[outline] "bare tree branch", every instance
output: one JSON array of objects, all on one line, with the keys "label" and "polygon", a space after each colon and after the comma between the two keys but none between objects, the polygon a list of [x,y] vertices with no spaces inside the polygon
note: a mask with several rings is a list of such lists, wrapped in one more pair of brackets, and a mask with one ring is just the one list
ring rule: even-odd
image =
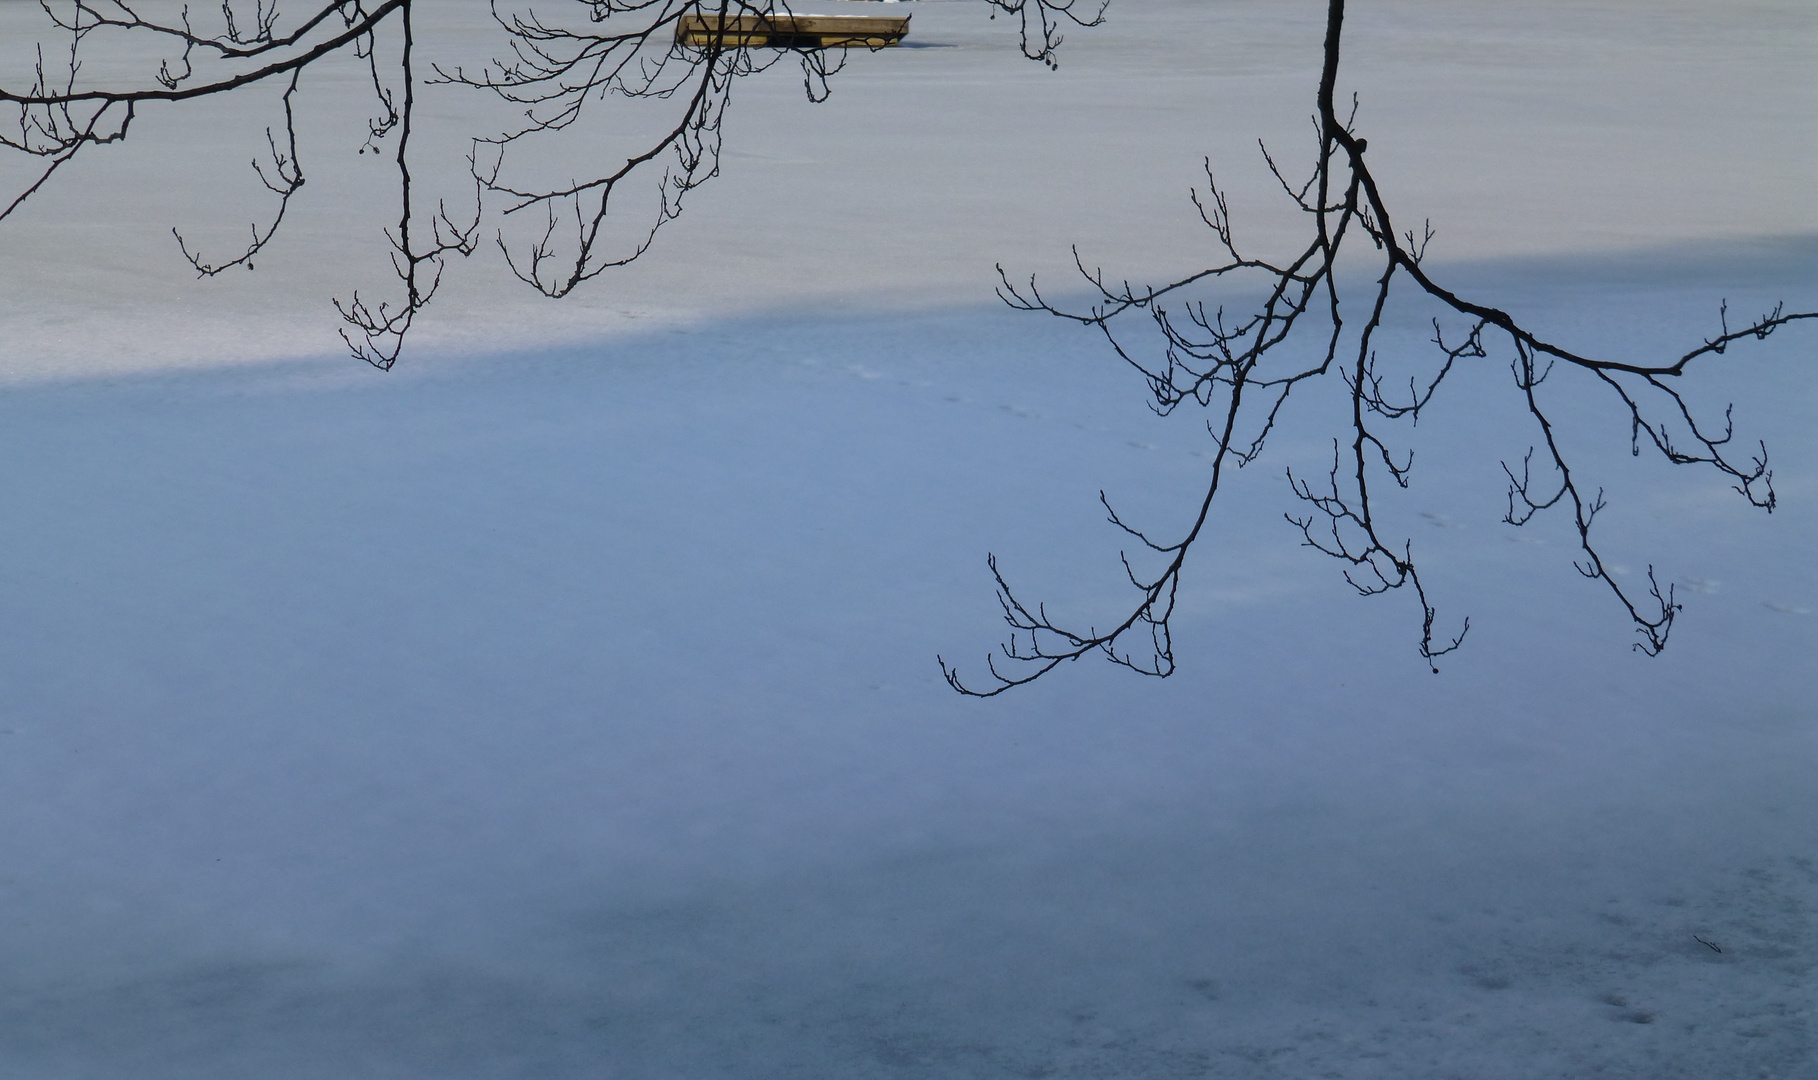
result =
[{"label": "bare tree branch", "polygon": [[[1579,573],[1605,584],[1637,631],[1635,648],[1652,656],[1664,648],[1680,605],[1649,568],[1645,592],[1616,580],[1592,529],[1605,495],[1586,487],[1558,436],[1558,421],[1540,387],[1562,366],[1608,392],[1631,427],[1634,454],[1646,444],[1672,465],[1704,465],[1727,477],[1750,505],[1771,511],[1776,503],[1765,445],[1735,453],[1729,408],[1718,424],[1700,418],[1672,381],[1698,361],[1745,339],[1761,340],[1789,324],[1818,318],[1818,311],[1789,313],[1780,306],[1736,330],[1721,310],[1719,333],[1671,361],[1654,364],[1586,355],[1542,339],[1503,310],[1459,296],[1430,277],[1421,265],[1433,226],[1399,233],[1366,159],[1367,141],[1354,133],[1356,99],[1342,121],[1335,104],[1344,12],[1344,0],[1329,0],[1322,72],[1317,96],[1315,164],[1304,184],[1289,180],[1265,146],[1265,165],[1314,229],[1294,259],[1277,263],[1244,255],[1234,242],[1227,201],[1207,166],[1208,190],[1193,201],[1222,251],[1217,265],[1160,287],[1110,283],[1075,254],[1076,266],[1099,298],[1082,311],[1046,301],[1034,281],[1014,285],[1000,267],[1000,296],[1015,309],[1043,312],[1099,329],[1118,356],[1144,376],[1155,412],[1168,414],[1187,401],[1210,410],[1214,449],[1206,485],[1179,542],[1161,543],[1112,514],[1113,523],[1165,558],[1160,569],[1145,576],[1123,560],[1136,600],[1108,629],[1070,627],[1020,598],[993,557],[988,561],[1010,636],[999,656],[987,657],[987,680],[969,682],[942,658],[940,668],[955,691],[987,698],[1040,678],[1063,662],[1096,653],[1146,675],[1167,676],[1176,668],[1169,620],[1190,550],[1200,538],[1231,463],[1243,466],[1259,457],[1287,399],[1300,385],[1335,372],[1350,392],[1350,429],[1333,440],[1333,465],[1318,483],[1288,471],[1289,487],[1307,509],[1287,516],[1306,545],[1344,563],[1344,578],[1363,596],[1409,590],[1420,611],[1419,655],[1437,672],[1436,659],[1462,646],[1470,621],[1443,633],[1409,538],[1389,534],[1376,513],[1374,495],[1383,480],[1404,489],[1412,482],[1413,456],[1395,452],[1384,424],[1402,419],[1415,424],[1459,365],[1489,359],[1493,343],[1509,350],[1514,387],[1539,433],[1540,475],[1530,447],[1518,472],[1506,462],[1509,525],[1524,525],[1545,510],[1569,507],[1579,539]],[[1449,339],[1436,319],[1432,341],[1442,358],[1436,372],[1392,377],[1375,344],[1389,298],[1404,277],[1416,291],[1470,321],[1462,336]],[[1378,265],[1362,324],[1346,328],[1336,264],[1347,241],[1361,233]],[[1124,318],[1145,316],[1163,338],[1159,357],[1141,357],[1119,337]],[[1211,285],[1239,294],[1260,284],[1264,299],[1239,317],[1196,297]],[[1304,338],[1324,342],[1313,355],[1287,346]]]},{"label": "bare tree branch", "polygon": [[[178,104],[280,84],[280,122],[267,129],[264,152],[252,162],[258,180],[279,199],[269,218],[252,224],[246,246],[230,257],[212,259],[174,230],[181,255],[201,277],[254,263],[279,232],[305,181],[297,124],[305,71],[335,55],[349,54],[367,67],[374,111],[361,152],[376,153],[394,136],[396,224],[385,233],[403,295],[380,301],[358,291],[334,304],[345,322],[342,335],[353,355],[385,370],[396,362],[415,318],[436,294],[449,257],[473,253],[490,204],[507,223],[526,213],[541,218],[528,243],[510,243],[502,226],[493,232],[512,272],[542,292],[557,297],[647,251],[661,227],[680,213],[685,194],[718,174],[721,130],[734,82],[791,55],[799,59],[809,99],[823,100],[848,51],[803,37],[773,49],[749,48],[726,29],[742,17],[776,29],[791,15],[785,0],[567,0],[556,17],[531,9],[509,10],[492,0],[491,14],[507,44],[506,55],[475,73],[430,62],[431,83],[475,88],[522,111],[517,128],[476,138],[467,163],[475,204],[457,217],[439,200],[431,210],[417,193],[411,153],[419,72],[413,0],[313,0],[295,20],[282,15],[277,0],[221,0],[218,14],[202,20],[184,6],[174,17],[154,17],[132,0],[39,0],[52,33],[65,41],[61,63],[48,62],[41,45],[32,81],[24,87],[0,86],[0,107],[13,123],[0,127],[0,150],[42,163],[0,208],[1,221],[46,185],[63,166],[88,147],[123,141],[140,107],[156,103]],[[670,125],[626,157],[589,161],[592,175],[545,187],[511,175],[510,153],[539,137],[570,138],[590,104],[613,97],[675,103]],[[627,243],[614,243],[606,231],[623,185],[641,173],[652,175],[658,197],[654,218]],[[131,46],[144,63],[140,76],[92,82],[82,75],[83,50],[104,38]],[[703,46],[684,44],[675,32],[684,19],[712,15],[722,31]]]}]

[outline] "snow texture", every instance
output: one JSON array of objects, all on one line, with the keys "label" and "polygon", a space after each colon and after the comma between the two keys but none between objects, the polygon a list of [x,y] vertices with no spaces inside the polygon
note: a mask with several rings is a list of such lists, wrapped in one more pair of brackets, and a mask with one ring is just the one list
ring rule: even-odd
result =
[{"label": "snow texture", "polygon": [[[1072,241],[1119,276],[1160,280],[1207,255],[1184,194],[1208,153],[1263,245],[1297,224],[1271,201],[1253,139],[1304,155],[1323,4],[1116,0],[1107,27],[1071,33],[1057,74],[1018,60],[1013,31],[974,3],[916,3],[911,48],[855,56],[828,105],[809,107],[786,68],[740,88],[723,171],[643,262],[560,305],[508,288],[480,257],[461,267],[398,370],[383,376],[337,356],[329,294],[384,283],[351,149],[321,131],[307,206],[255,273],[199,284],[179,273],[168,226],[201,227],[251,179],[231,131],[172,115],[73,176],[0,234],[0,709],[0,1073],[23,1078],[1483,1078],[1818,1077],[1818,687],[1818,444],[1813,333],[1794,329],[1726,357],[1688,387],[1771,448],[1783,508],[1763,516],[1710,477],[1631,457],[1621,418],[1586,403],[1579,447],[1610,491],[1609,536],[1625,571],[1677,582],[1687,609],[1664,657],[1644,659],[1600,587],[1575,575],[1566,521],[1503,527],[1499,460],[1525,448],[1500,360],[1468,374],[1411,436],[1421,464],[1401,514],[1448,616],[1472,616],[1468,647],[1428,675],[1406,598],[1358,599],[1328,560],[1296,547],[1283,471],[1330,453],[1314,397],[1234,488],[1187,580],[1176,631],[1183,672],[1162,682],[1083,662],[989,703],[957,698],[938,677],[936,652],[972,670],[999,636],[983,552],[1057,609],[1105,619],[1125,600],[1100,488],[1132,518],[1166,530],[1203,478],[1205,434],[1190,415],[1159,421],[1096,337],[992,302],[993,261],[1061,284]],[[1804,4],[1490,3],[1357,3],[1344,73],[1393,204],[1436,223],[1435,271],[1586,347],[1656,358],[1713,331],[1717,308],[1817,307],[1815,10]],[[447,5],[441,40],[471,52],[485,37],[472,5]],[[1412,305],[1391,328],[1417,347],[1426,313]],[[354,88],[322,76],[328,107]]]}]

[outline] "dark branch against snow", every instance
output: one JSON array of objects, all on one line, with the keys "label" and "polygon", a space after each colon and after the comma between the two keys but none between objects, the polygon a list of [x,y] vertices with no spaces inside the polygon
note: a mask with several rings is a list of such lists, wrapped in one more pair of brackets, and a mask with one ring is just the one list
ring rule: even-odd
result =
[{"label": "dark branch against snow", "polygon": [[[1076,266],[1099,298],[1082,311],[1046,301],[1034,280],[1014,284],[1000,267],[1000,296],[1013,308],[1050,314],[1098,329],[1121,359],[1143,375],[1155,412],[1166,415],[1187,402],[1209,410],[1214,449],[1205,486],[1177,542],[1161,543],[1111,512],[1111,522],[1143,544],[1137,560],[1155,568],[1144,574],[1122,557],[1135,601],[1103,629],[1062,622],[1014,591],[994,556],[987,559],[1011,635],[986,662],[987,679],[968,681],[942,658],[939,664],[951,687],[962,693],[986,698],[1038,679],[1064,662],[1095,654],[1148,675],[1166,677],[1176,668],[1170,618],[1188,558],[1209,519],[1230,465],[1245,466],[1259,457],[1290,395],[1303,384],[1337,374],[1349,392],[1349,426],[1333,437],[1333,463],[1322,478],[1286,473],[1303,512],[1286,515],[1305,545],[1343,563],[1345,581],[1363,596],[1408,591],[1420,613],[1416,651],[1429,665],[1462,645],[1470,626],[1468,617],[1443,628],[1408,537],[1390,533],[1376,514],[1375,497],[1384,484],[1406,489],[1412,481],[1413,455],[1396,455],[1385,425],[1402,419],[1414,424],[1455,370],[1507,349],[1513,386],[1539,437],[1516,470],[1506,463],[1509,525],[1523,525],[1545,510],[1569,509],[1579,542],[1578,572],[1606,585],[1640,637],[1634,647],[1653,656],[1664,648],[1680,605],[1649,568],[1645,590],[1619,582],[1604,559],[1592,525],[1605,504],[1602,490],[1586,487],[1558,436],[1558,420],[1541,387],[1561,367],[1588,377],[1588,390],[1606,392],[1631,428],[1634,453],[1648,445],[1671,464],[1709,466],[1728,478],[1750,505],[1772,511],[1775,498],[1765,445],[1735,451],[1729,409],[1718,423],[1700,417],[1672,382],[1696,361],[1818,314],[1775,309],[1735,330],[1722,309],[1719,333],[1675,359],[1657,364],[1584,355],[1540,338],[1502,310],[1462,297],[1429,277],[1421,264],[1433,226],[1397,233],[1388,205],[1366,162],[1367,141],[1354,133],[1356,99],[1342,120],[1335,104],[1345,2],[1330,0],[1317,99],[1315,164],[1304,183],[1291,182],[1265,146],[1265,165],[1311,224],[1310,236],[1292,260],[1274,262],[1245,255],[1234,242],[1227,201],[1207,166],[1207,195],[1193,194],[1201,219],[1217,239],[1221,260],[1205,270],[1159,287],[1112,283],[1075,254]],[[1434,375],[1404,375],[1376,351],[1376,336],[1398,280],[1468,320],[1467,329],[1449,339],[1436,320],[1432,340],[1443,360]],[[1347,329],[1340,298],[1357,303],[1336,273],[1337,259],[1362,237],[1376,266],[1360,325]],[[1146,317],[1164,341],[1159,355],[1136,353],[1119,335],[1127,320]],[[1198,298],[1208,286],[1253,295],[1259,284],[1263,299],[1237,314]],[[1031,15],[1021,2],[998,5],[1023,14],[1027,50]],[[1052,5],[1041,4],[1039,29],[1048,35]],[[1321,343],[1313,355],[1288,345],[1305,340]]]}]

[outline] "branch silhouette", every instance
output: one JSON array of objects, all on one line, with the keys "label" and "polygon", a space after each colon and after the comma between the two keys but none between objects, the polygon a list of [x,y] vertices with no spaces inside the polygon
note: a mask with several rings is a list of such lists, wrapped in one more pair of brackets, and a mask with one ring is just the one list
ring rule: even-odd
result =
[{"label": "branch silhouette", "polygon": [[[718,174],[722,125],[734,83],[791,56],[800,61],[807,97],[823,101],[851,46],[778,35],[782,47],[757,50],[728,30],[743,17],[770,29],[792,14],[785,0],[570,0],[554,13],[489,4],[506,46],[502,56],[474,72],[418,59],[417,0],[312,0],[293,18],[274,0],[223,0],[212,15],[182,7],[174,18],[131,0],[39,0],[52,50],[39,43],[31,75],[23,86],[0,85],[0,104],[12,123],[0,123],[0,153],[35,164],[26,179],[0,201],[0,222],[13,214],[81,152],[127,139],[141,108],[276,89],[279,114],[251,168],[277,204],[232,255],[210,256],[176,231],[179,254],[200,277],[254,264],[279,233],[306,180],[298,136],[304,72],[337,56],[350,55],[365,66],[373,112],[361,153],[391,150],[398,217],[384,235],[402,294],[377,299],[358,291],[334,301],[350,353],[383,370],[396,364],[415,319],[436,295],[449,259],[474,253],[489,215],[538,217],[528,241],[511,242],[503,225],[490,231],[513,274],[553,298],[646,253],[662,226],[680,214],[685,195]],[[473,205],[458,212],[419,196],[411,143],[418,121],[417,88],[425,84],[460,86],[482,92],[520,112],[518,126],[475,139],[467,162]],[[513,156],[541,137],[587,144],[575,122],[611,98],[674,103],[672,119],[632,154],[607,160],[588,152],[573,156],[593,173],[543,187],[513,174]],[[625,183],[649,175],[658,194],[655,216],[628,241],[614,242],[606,233]],[[105,49],[138,59],[138,74],[90,78],[83,58]],[[706,16],[720,29],[703,43],[687,43],[675,32],[684,20]],[[1028,0],[1046,11],[1052,0]]]},{"label": "branch silhouette", "polygon": [[[1671,464],[1706,466],[1729,478],[1748,504],[1771,512],[1776,500],[1765,445],[1737,449],[1728,408],[1719,423],[1700,418],[1672,382],[1695,363],[1746,339],[1761,340],[1789,324],[1818,318],[1818,312],[1771,311],[1736,329],[1720,308],[1719,333],[1668,362],[1649,364],[1582,354],[1538,336],[1505,311],[1456,294],[1427,274],[1421,263],[1434,229],[1400,231],[1367,161],[1368,142],[1354,131],[1357,100],[1341,118],[1336,101],[1345,0],[1329,0],[1315,121],[1317,148],[1310,176],[1295,184],[1263,146],[1265,165],[1312,227],[1292,259],[1272,261],[1247,255],[1235,242],[1227,199],[1206,162],[1207,189],[1193,200],[1222,252],[1218,264],[1163,286],[1113,284],[1074,252],[1075,265],[1098,299],[1080,311],[1046,300],[1033,279],[1014,283],[1000,265],[1000,296],[1013,308],[1057,316],[1100,331],[1117,355],[1144,378],[1154,411],[1165,416],[1188,402],[1210,410],[1207,428],[1214,446],[1205,487],[1179,540],[1164,543],[1126,523],[1101,492],[1111,523],[1141,543],[1147,573],[1122,558],[1136,601],[1105,628],[1064,624],[1016,592],[993,555],[987,559],[1010,636],[986,661],[986,679],[969,681],[942,657],[938,664],[951,687],[965,695],[991,697],[1040,678],[1063,663],[1095,654],[1147,675],[1166,677],[1176,669],[1171,626],[1181,574],[1213,511],[1229,468],[1256,461],[1289,398],[1303,384],[1336,374],[1349,390],[1349,427],[1334,437],[1332,465],[1323,477],[1286,474],[1303,511],[1286,515],[1305,545],[1342,562],[1344,579],[1363,596],[1406,590],[1419,610],[1418,654],[1436,673],[1437,659],[1461,647],[1471,626],[1468,617],[1443,627],[1408,537],[1391,534],[1375,512],[1382,485],[1408,488],[1414,461],[1391,450],[1385,424],[1418,418],[1458,366],[1488,359],[1492,343],[1509,349],[1511,380],[1540,436],[1517,470],[1506,463],[1509,525],[1523,525],[1543,511],[1561,508],[1573,516],[1580,550],[1576,566],[1585,577],[1602,582],[1631,620],[1638,650],[1654,656],[1664,649],[1681,605],[1649,568],[1645,589],[1613,577],[1593,528],[1605,494],[1585,488],[1559,439],[1557,419],[1537,391],[1559,366],[1588,374],[1630,422],[1634,453],[1648,445]],[[1386,305],[1397,288],[1412,288],[1469,321],[1467,330],[1448,339],[1437,320],[1432,326],[1441,365],[1428,377],[1391,378],[1375,348]],[[1340,252],[1361,246],[1377,266],[1369,287],[1356,298],[1335,272]],[[1126,317],[1146,317],[1165,342],[1158,356],[1140,354],[1119,336]],[[1193,297],[1207,285],[1262,294],[1238,315]],[[1345,313],[1360,298],[1367,315],[1348,328]]]},{"label": "branch silhouette", "polygon": [[[282,230],[307,181],[298,120],[310,100],[304,73],[334,57],[353,57],[371,88],[363,153],[390,156],[397,217],[385,233],[397,286],[333,299],[349,353],[382,370],[393,367],[453,258],[470,256],[489,237],[514,276],[552,298],[644,255],[693,190],[718,175],[723,125],[736,81],[791,57],[799,61],[806,96],[823,101],[848,52],[789,32],[787,0],[566,0],[534,9],[488,0],[505,48],[474,70],[418,58],[417,0],[301,0],[293,17],[275,0],[222,0],[212,13],[125,0],[40,0],[48,29],[22,82],[0,85],[0,156],[28,166],[0,199],[0,223],[51,182],[79,154],[127,140],[142,107],[266,93],[277,114],[250,166],[275,203],[233,250],[212,254],[176,232],[179,255],[201,277],[256,265]],[[1074,251],[1076,268],[1098,297],[1081,311],[1049,303],[1034,280],[1014,282],[1000,265],[999,295],[1013,308],[1050,314],[1095,329],[1141,377],[1159,414],[1190,404],[1206,410],[1213,450],[1204,489],[1177,539],[1136,528],[1101,494],[1108,519],[1137,545],[1122,561],[1135,601],[1102,628],[1063,622],[1015,592],[994,556],[988,560],[1010,636],[976,685],[940,661],[952,687],[990,697],[1092,653],[1156,677],[1176,669],[1171,626],[1181,575],[1210,518],[1229,471],[1257,461],[1289,400],[1302,385],[1336,376],[1349,391],[1350,414],[1323,475],[1287,474],[1301,509],[1287,516],[1305,544],[1337,560],[1359,594],[1410,594],[1419,610],[1418,654],[1431,665],[1465,641],[1469,619],[1441,620],[1409,537],[1396,534],[1377,514],[1379,494],[1411,485],[1414,458],[1394,450],[1393,423],[1416,423],[1456,371],[1506,354],[1515,395],[1536,429],[1520,464],[1504,463],[1508,523],[1521,526],[1544,512],[1570,513],[1579,540],[1578,571],[1603,584],[1632,622],[1641,652],[1663,650],[1681,605],[1650,571],[1645,585],[1619,582],[1601,553],[1594,524],[1606,501],[1566,451],[1544,384],[1567,373],[1589,380],[1629,424],[1632,451],[1723,474],[1749,504],[1771,512],[1776,502],[1766,445],[1739,441],[1727,407],[1719,418],[1698,413],[1676,384],[1692,366],[1818,314],[1778,307],[1738,326],[1720,306],[1716,334],[1659,364],[1590,354],[1544,339],[1500,308],[1454,292],[1422,266],[1433,227],[1400,229],[1368,164],[1368,142],[1355,132],[1356,98],[1342,117],[1336,99],[1345,2],[1328,0],[1311,172],[1292,181],[1265,145],[1262,161],[1310,227],[1288,258],[1257,258],[1236,243],[1227,198],[1206,161],[1206,186],[1193,199],[1221,254],[1213,266],[1160,287],[1111,281]],[[423,84],[468,88],[515,112],[511,127],[473,138],[465,169],[471,207],[421,196],[414,143]],[[1426,297],[1465,322],[1461,330],[1432,323],[1437,368],[1409,376],[1376,349],[1387,303],[1400,291]],[[1101,24],[1107,0],[985,0],[992,15],[1017,21],[1022,55],[1053,67],[1067,28]],[[613,101],[638,100],[670,111],[631,152],[606,153],[589,143],[583,121]],[[536,149],[548,140],[580,145],[575,173],[555,182],[535,174]],[[627,232],[608,227],[634,213],[622,196],[635,180],[656,200]],[[1338,259],[1354,251],[1373,263],[1367,288],[1339,280]],[[83,59],[96,53],[137,60],[137,73],[89,75]],[[1126,344],[1129,320],[1150,323],[1166,342],[1157,355]],[[1206,289],[1231,295],[1228,306],[1198,298]],[[748,23],[771,48],[751,48]],[[688,20],[717,31],[679,33]]]}]

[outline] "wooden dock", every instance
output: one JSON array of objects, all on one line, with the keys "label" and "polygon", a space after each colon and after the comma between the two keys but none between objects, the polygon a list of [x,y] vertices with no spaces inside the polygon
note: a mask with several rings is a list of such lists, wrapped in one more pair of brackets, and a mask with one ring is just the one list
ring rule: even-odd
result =
[{"label": "wooden dock", "polygon": [[796,49],[855,47],[875,49],[897,45],[908,33],[910,16],[799,15],[778,13],[769,15],[747,13],[722,17],[718,13],[685,15],[678,21],[676,39],[683,46],[708,47],[718,42],[729,48],[742,47]]}]

